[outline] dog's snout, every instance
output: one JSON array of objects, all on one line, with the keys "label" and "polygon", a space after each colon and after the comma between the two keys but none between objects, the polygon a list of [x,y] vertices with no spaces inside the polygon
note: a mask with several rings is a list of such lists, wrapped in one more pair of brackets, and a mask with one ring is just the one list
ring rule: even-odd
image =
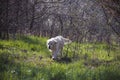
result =
[{"label": "dog's snout", "polygon": [[51,49],[50,45],[48,48]]}]

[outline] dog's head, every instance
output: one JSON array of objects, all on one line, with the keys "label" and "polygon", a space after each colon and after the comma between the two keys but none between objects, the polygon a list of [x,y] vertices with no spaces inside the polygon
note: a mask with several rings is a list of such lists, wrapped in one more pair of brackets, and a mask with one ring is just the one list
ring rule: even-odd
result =
[{"label": "dog's head", "polygon": [[54,51],[56,47],[56,41],[51,39],[47,41],[47,47],[50,51]]}]

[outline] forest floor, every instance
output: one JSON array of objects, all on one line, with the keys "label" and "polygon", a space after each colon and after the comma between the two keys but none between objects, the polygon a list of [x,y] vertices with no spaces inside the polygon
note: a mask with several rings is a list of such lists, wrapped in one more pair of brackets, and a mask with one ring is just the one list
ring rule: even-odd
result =
[{"label": "forest floor", "polygon": [[62,58],[56,61],[55,61],[51,59],[51,54],[47,48],[46,46],[46,42],[47,38],[42,37],[30,36],[22,36],[17,38],[16,40],[11,39],[9,40],[0,40],[0,80],[120,80],[120,46],[116,44],[112,45],[108,45],[104,43],[81,43],[73,42],[70,44],[65,46],[64,49]]}]

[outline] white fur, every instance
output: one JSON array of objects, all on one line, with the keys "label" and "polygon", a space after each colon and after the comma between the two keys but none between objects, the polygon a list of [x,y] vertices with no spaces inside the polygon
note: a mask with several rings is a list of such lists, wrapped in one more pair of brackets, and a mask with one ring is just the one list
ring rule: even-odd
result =
[{"label": "white fur", "polygon": [[68,39],[61,36],[56,36],[56,37],[48,39],[47,41],[47,45],[48,49],[52,52],[52,59],[56,59],[59,55],[62,55],[62,50],[65,44],[68,44],[72,42],[72,41]]}]

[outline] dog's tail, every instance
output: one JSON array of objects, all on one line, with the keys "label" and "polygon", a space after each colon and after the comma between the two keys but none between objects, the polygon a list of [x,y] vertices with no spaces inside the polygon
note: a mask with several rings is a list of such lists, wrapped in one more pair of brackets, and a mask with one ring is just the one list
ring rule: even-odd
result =
[{"label": "dog's tail", "polygon": [[72,41],[66,38],[63,38],[64,42],[65,45],[71,43]]}]

